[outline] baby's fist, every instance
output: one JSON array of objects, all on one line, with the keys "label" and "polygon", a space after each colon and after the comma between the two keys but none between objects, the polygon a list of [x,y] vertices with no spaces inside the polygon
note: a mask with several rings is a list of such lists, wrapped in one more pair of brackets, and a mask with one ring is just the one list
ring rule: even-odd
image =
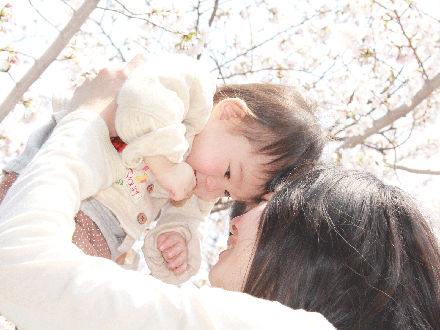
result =
[{"label": "baby's fist", "polygon": [[183,274],[187,270],[188,251],[186,242],[183,236],[176,232],[167,232],[159,235],[157,239],[157,243],[158,249],[162,252],[163,258],[168,262],[170,270],[173,270],[176,276]]},{"label": "baby's fist", "polygon": [[190,165],[184,162],[174,164],[168,172],[158,175],[155,174],[158,181],[161,185],[170,191],[170,198],[176,201],[182,200],[190,196],[192,192],[196,185],[196,178],[194,174],[194,171]]}]

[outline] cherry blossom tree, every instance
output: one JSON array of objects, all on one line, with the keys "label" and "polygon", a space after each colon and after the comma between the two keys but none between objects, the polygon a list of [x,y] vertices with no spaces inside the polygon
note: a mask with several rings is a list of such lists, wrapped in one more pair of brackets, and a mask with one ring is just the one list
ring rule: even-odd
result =
[{"label": "cherry blossom tree", "polygon": [[[87,76],[110,64],[129,60],[139,52],[154,54],[169,52],[185,53],[207,63],[221,84],[252,82],[269,82],[295,85],[319,105],[321,119],[331,139],[325,152],[326,159],[348,167],[362,167],[388,181],[402,186],[420,198],[429,207],[438,211],[439,194],[433,194],[432,186],[439,182],[439,133],[435,126],[440,108],[440,5],[426,0],[343,0],[335,1],[313,0],[246,0],[242,1],[214,0],[161,1],[73,0],[16,0],[0,2],[0,76],[2,104],[0,108],[0,143],[1,149],[0,162],[5,163],[21,151],[27,136],[20,128],[35,126],[50,115],[51,94],[60,89],[73,89]],[[225,210],[213,216],[218,230],[227,230],[224,224]],[[220,240],[214,234],[212,240]]]}]

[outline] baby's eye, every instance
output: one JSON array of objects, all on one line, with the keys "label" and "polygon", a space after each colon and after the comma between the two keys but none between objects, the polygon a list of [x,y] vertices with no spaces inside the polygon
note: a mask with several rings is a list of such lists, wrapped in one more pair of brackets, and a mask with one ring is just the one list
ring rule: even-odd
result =
[{"label": "baby's eye", "polygon": [[225,177],[229,179],[230,177],[230,168],[228,165],[228,168],[224,176]]},{"label": "baby's eye", "polygon": [[230,193],[226,190],[224,192],[225,197],[230,197]]}]

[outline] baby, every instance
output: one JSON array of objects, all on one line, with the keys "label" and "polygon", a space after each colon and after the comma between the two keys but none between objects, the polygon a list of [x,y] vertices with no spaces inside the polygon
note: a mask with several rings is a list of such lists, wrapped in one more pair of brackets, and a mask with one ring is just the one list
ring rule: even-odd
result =
[{"label": "baby", "polygon": [[[97,227],[98,232],[103,235],[113,260],[128,267],[137,263],[130,257],[132,244],[144,231],[148,230],[142,250],[152,274],[164,282],[178,284],[187,280],[199,270],[201,262],[201,247],[204,231],[204,223],[218,197],[227,196],[239,201],[250,201],[264,194],[267,182],[278,172],[294,167],[304,162],[316,160],[320,156],[325,140],[325,136],[314,115],[314,106],[292,87],[272,84],[248,84],[224,86],[216,90],[209,73],[194,59],[180,55],[159,55],[137,69],[125,83],[119,95],[116,119],[116,129],[121,139],[114,143],[127,167],[126,177],[90,199],[83,201],[81,207],[82,217]],[[151,230],[151,223],[156,220],[157,224]],[[6,170],[15,168],[11,164]]]},{"label": "baby", "polygon": [[[119,220],[125,217],[111,206],[121,201],[121,195],[129,205],[131,197],[138,204],[147,206],[139,214],[143,222],[156,217],[159,209],[162,210],[169,196],[174,201],[188,199],[196,185],[195,171],[184,160],[188,154],[195,136],[201,132],[211,113],[216,85],[209,72],[196,60],[183,55],[167,54],[153,58],[135,71],[126,82],[120,92],[118,99],[118,108],[115,119],[116,130],[123,143],[120,147],[121,156],[128,169],[126,178],[107,191],[100,193],[95,197],[114,212]],[[158,247],[168,265],[177,277],[185,272],[189,266],[188,275],[193,276],[200,266],[200,258],[193,255],[195,251],[199,255],[200,248],[198,239],[203,230],[196,231],[207,214],[205,210],[211,209],[215,201],[201,201],[194,202],[183,200],[175,215],[168,218],[165,210],[157,228],[146,236],[144,252],[150,269],[154,275],[169,283],[175,283],[176,279],[164,268],[164,264],[157,254]],[[124,230],[128,232],[132,226],[121,222]],[[195,217],[193,221],[186,221],[184,216]],[[189,254],[186,245],[193,243]],[[187,277],[180,277],[178,282],[186,280]],[[135,229],[131,238],[139,234]]]}]

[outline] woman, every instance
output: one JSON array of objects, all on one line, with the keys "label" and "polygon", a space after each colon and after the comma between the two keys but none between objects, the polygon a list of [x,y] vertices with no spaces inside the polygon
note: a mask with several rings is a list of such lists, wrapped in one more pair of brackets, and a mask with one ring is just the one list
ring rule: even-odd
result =
[{"label": "woman", "polygon": [[[71,220],[81,199],[89,196],[114,181],[118,168],[117,163],[111,161],[112,149],[105,144],[106,128],[102,121],[87,112],[89,121],[79,120],[80,115],[72,114],[60,125],[35,159],[21,175],[2,205],[0,219],[0,312],[24,329],[98,329],[133,328],[202,329],[206,328],[233,329],[276,329],[290,325],[296,329],[330,329],[334,328],[319,314],[290,309],[285,306],[319,312],[340,329],[434,329],[439,327],[439,255],[438,246],[423,218],[409,197],[395,188],[386,186],[370,175],[331,168],[306,168],[294,175],[287,175],[274,186],[275,194],[231,222],[228,249],[220,254],[219,261],[210,272],[211,285],[224,289],[206,288],[199,290],[187,285],[180,289],[130,271],[124,271],[107,260],[85,256],[69,242],[74,227]],[[106,96],[97,103],[93,92],[86,108],[107,109]],[[90,137],[94,141],[77,148],[84,137]],[[20,200],[23,210],[14,209]],[[89,93],[96,85],[87,84]]]},{"label": "woman", "polygon": [[[276,186],[274,194],[264,210],[258,230],[255,254],[242,291],[264,299],[278,301],[292,308],[318,312],[322,314],[338,329],[440,329],[440,254],[438,242],[429,227],[416,202],[407,194],[394,186],[386,185],[369,173],[345,170],[341,168],[320,166],[315,168],[305,168],[284,178],[284,182]],[[231,237],[227,243],[234,243],[237,230],[240,234],[240,218],[234,218],[231,222]],[[219,283],[218,265],[227,261],[220,259],[211,271],[211,282]],[[236,204],[232,213],[242,212],[244,204]],[[261,209],[261,205],[247,213]]]},{"label": "woman", "polygon": [[[149,276],[144,276],[137,272],[127,271],[107,259],[88,256],[71,243],[74,226],[73,218],[78,210],[80,201],[92,196],[121,177],[124,167],[108,138],[116,105],[114,100],[125,78],[138,64],[136,59],[123,69],[117,70],[108,69],[101,71],[95,79],[86,81],[76,92],[71,103],[75,112],[68,115],[58,124],[51,136],[14,183],[0,206],[0,313],[13,322],[21,329],[242,329],[271,329],[283,327],[287,324],[295,324],[296,329],[335,329],[321,314],[289,309],[279,303],[255,298],[243,293],[239,284],[245,281],[247,272],[242,272],[251,261],[253,246],[240,265],[227,276],[229,284],[221,285],[225,290],[214,288],[198,289],[190,285],[185,285],[181,288],[165,284]],[[217,269],[225,269],[220,264]]]}]

